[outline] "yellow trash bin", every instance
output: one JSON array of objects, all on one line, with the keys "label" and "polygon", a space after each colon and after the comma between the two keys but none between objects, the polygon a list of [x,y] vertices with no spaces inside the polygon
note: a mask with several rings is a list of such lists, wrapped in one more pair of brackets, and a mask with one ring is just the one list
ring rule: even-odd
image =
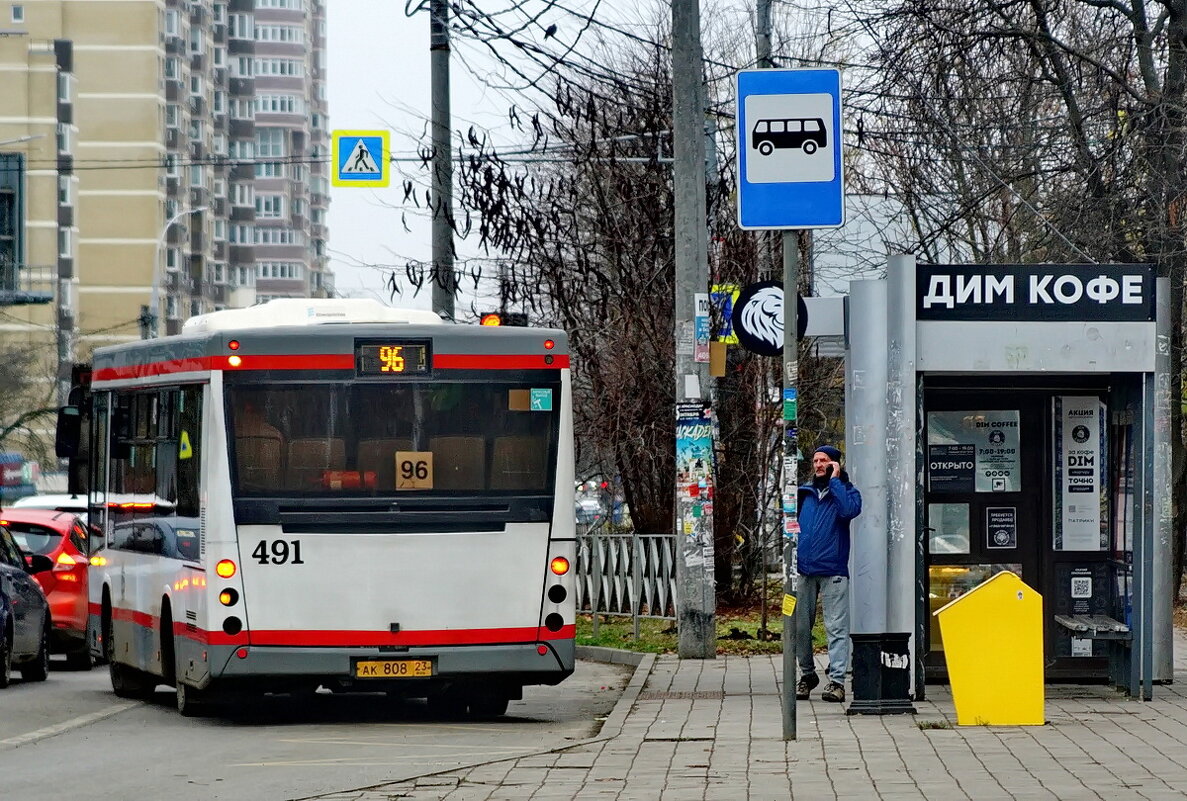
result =
[{"label": "yellow trash bin", "polygon": [[1012,572],[1002,571],[933,613],[939,620],[950,683],[959,725],[1044,725],[1043,621],[1042,597]]}]

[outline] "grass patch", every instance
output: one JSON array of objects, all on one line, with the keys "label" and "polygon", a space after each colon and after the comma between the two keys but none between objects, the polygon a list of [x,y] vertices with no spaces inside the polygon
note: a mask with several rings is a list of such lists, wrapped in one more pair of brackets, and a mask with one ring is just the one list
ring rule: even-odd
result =
[{"label": "grass patch", "polygon": [[915,722],[919,729],[924,730],[951,729],[952,727],[950,723],[946,720],[919,720]]},{"label": "grass patch", "polygon": [[[675,621],[640,618],[639,637],[635,639],[633,622],[630,617],[601,615],[599,620],[598,633],[594,635],[592,614],[578,615],[576,637],[576,644],[615,648],[646,653],[676,653],[678,645],[678,636]],[[716,615],[717,642],[716,653],[721,654],[753,655],[782,653],[782,619],[780,606],[772,604],[768,607],[768,631],[761,632],[761,607],[756,604],[751,607],[718,609]],[[822,611],[818,609],[818,615],[813,631],[814,651],[826,650],[826,640],[821,617]]]}]

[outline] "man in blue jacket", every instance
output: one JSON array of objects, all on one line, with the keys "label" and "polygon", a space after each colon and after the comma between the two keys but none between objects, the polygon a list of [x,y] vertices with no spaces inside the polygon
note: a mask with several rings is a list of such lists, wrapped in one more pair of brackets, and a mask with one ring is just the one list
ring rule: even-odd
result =
[{"label": "man in blue jacket", "polygon": [[842,467],[842,452],[832,446],[822,445],[815,450],[812,458],[814,477],[811,483],[798,487],[799,524],[798,561],[799,582],[797,594],[796,633],[801,676],[796,687],[796,699],[805,700],[820,681],[815,671],[811,630],[816,617],[817,595],[822,595],[825,631],[827,635],[829,663],[827,671],[829,682],[822,694],[822,700],[839,703],[845,700],[844,682],[849,662],[850,644],[848,591],[849,585],[850,521],[861,513],[861,496]]}]

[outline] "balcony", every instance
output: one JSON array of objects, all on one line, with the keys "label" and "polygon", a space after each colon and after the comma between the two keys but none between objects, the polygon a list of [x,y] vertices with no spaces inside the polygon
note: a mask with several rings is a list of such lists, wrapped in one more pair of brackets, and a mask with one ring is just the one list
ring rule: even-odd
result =
[{"label": "balcony", "polygon": [[255,91],[254,79],[250,78],[236,77],[232,77],[228,83],[228,90],[230,95],[238,97],[242,96],[247,97],[254,97]]},{"label": "balcony", "polygon": [[254,142],[255,134],[255,124],[253,120],[231,118],[229,121],[229,138],[236,140],[249,140]]},{"label": "balcony", "polygon": [[166,129],[165,143],[168,150],[177,150],[181,145],[181,133],[179,129],[174,127],[170,127]]}]

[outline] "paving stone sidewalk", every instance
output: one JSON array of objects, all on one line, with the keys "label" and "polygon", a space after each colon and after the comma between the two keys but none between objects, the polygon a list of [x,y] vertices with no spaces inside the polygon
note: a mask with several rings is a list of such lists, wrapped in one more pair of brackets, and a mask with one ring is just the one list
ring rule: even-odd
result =
[{"label": "paving stone sidewalk", "polygon": [[916,716],[846,716],[842,706],[819,701],[819,690],[797,707],[798,739],[792,743],[781,740],[781,657],[725,657],[712,661],[681,661],[673,657],[647,658],[599,738],[575,746],[378,787],[323,797],[343,801],[468,801],[614,799],[715,801],[858,798],[883,800],[1096,799],[1187,799],[1187,635],[1176,631],[1176,683],[1155,688],[1154,702],[1136,702],[1103,687],[1054,685],[1047,688],[1046,727],[956,727],[952,698],[945,687],[928,685],[928,701],[916,703]]}]

